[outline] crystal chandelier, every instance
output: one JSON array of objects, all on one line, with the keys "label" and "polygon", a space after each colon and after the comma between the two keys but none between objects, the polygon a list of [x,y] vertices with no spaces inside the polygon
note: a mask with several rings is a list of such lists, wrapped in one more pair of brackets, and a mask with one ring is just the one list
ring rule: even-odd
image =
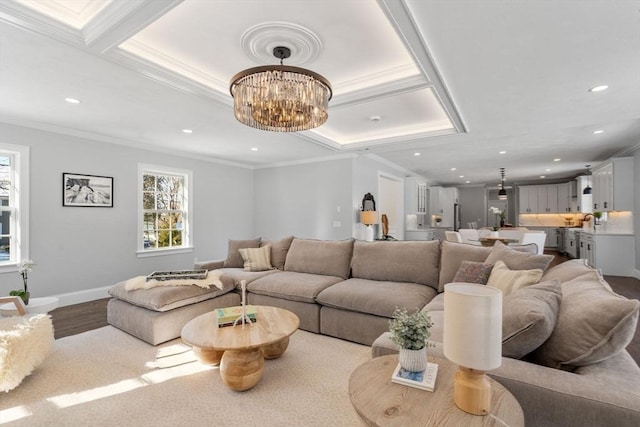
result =
[{"label": "crystal chandelier", "polygon": [[274,56],[280,59],[280,65],[254,67],[241,71],[231,79],[230,92],[234,100],[234,114],[237,120],[248,126],[263,130],[282,132],[293,132],[311,129],[324,124],[328,117],[328,102],[332,96],[331,85],[323,76],[303,68],[282,65],[283,59],[288,58],[292,52],[286,47],[276,47],[273,51]]}]

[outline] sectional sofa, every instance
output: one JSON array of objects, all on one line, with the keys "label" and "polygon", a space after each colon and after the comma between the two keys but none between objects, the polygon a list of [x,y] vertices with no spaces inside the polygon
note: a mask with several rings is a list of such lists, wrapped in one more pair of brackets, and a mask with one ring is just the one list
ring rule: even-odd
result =
[{"label": "sectional sofa", "polygon": [[435,324],[432,333],[435,354],[441,355],[444,284],[456,281],[483,283],[501,288],[504,292],[503,347],[503,365],[490,374],[512,392],[522,405],[528,425],[539,426],[632,426],[640,425],[640,369],[625,349],[635,333],[640,303],[615,294],[598,273],[578,259],[547,269],[553,256],[537,254],[536,246],[507,247],[498,243],[493,248],[439,241],[367,242],[350,240],[328,241],[295,238],[291,236],[275,241],[248,240],[230,241],[227,259],[196,263],[195,267],[218,271],[221,285],[207,289],[190,286],[166,287],[128,291],[122,282],[112,288],[108,311],[109,323],[152,344],[156,344],[178,337],[182,327],[188,320],[215,308],[239,304],[238,288],[242,280],[246,281],[248,304],[279,306],[298,314],[302,329],[372,346],[373,357],[398,351],[388,337],[388,322],[397,306],[411,310],[428,310]]}]

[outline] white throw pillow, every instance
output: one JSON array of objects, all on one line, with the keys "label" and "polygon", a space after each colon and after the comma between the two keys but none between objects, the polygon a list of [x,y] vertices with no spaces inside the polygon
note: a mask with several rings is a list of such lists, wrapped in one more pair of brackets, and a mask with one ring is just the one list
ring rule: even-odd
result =
[{"label": "white throw pillow", "polygon": [[270,270],[274,268],[271,264],[270,259],[271,249],[271,245],[267,245],[259,248],[244,248],[238,250],[244,261],[244,271],[261,271]]},{"label": "white throw pillow", "polygon": [[516,290],[538,283],[543,274],[543,269],[521,270],[510,270],[503,261],[497,261],[492,270],[487,285],[501,290],[505,296]]}]

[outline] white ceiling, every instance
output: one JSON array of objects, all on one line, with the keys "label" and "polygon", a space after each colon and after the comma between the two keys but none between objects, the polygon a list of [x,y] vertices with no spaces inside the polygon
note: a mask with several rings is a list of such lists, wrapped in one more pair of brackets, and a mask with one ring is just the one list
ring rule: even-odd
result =
[{"label": "white ceiling", "polygon": [[[383,0],[234,0],[98,0],[0,0],[0,121],[127,145],[183,154],[257,168],[353,153],[371,153],[397,165],[400,174],[416,173],[446,185],[497,184],[500,167],[506,167],[507,183],[571,177],[613,155],[628,154],[640,146],[640,0],[475,1]],[[294,134],[264,132],[243,126],[234,120],[228,87],[230,78],[241,69],[278,62],[270,53],[276,45],[287,45],[294,53],[284,64],[306,67],[328,78],[334,89],[327,123],[318,129]],[[604,83],[610,88],[594,94],[587,89]],[[77,106],[64,102],[66,96],[82,100]]]}]

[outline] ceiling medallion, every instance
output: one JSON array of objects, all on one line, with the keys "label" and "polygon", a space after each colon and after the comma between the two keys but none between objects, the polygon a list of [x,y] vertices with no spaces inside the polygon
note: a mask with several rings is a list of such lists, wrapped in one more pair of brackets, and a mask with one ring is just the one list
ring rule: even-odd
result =
[{"label": "ceiling medallion", "polygon": [[252,62],[259,63],[269,63],[273,58],[273,49],[280,46],[285,46],[290,49],[292,58],[295,60],[295,66],[305,66],[316,60],[322,51],[322,43],[319,37],[310,30],[300,25],[286,22],[266,22],[254,26],[245,31],[240,40],[243,51]]},{"label": "ceiling medallion", "polygon": [[273,49],[273,55],[280,60],[280,65],[254,67],[241,71],[231,79],[230,92],[234,100],[234,114],[237,120],[248,126],[263,130],[282,132],[292,132],[308,130],[324,124],[328,117],[328,102],[332,96],[331,86],[327,79],[312,71],[302,68],[283,65],[283,60],[290,57],[291,51],[288,47],[278,46]]}]

